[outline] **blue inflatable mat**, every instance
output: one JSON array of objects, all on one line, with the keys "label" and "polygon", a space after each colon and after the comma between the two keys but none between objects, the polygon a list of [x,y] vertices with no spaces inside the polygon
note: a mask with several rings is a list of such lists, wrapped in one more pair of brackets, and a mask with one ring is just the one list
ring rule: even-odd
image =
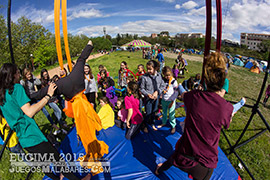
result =
[{"label": "blue inflatable mat", "polygon": [[[103,157],[107,159],[110,165],[110,169],[106,169],[107,171],[91,177],[95,180],[100,179],[121,179],[125,180],[130,179],[162,179],[166,180],[173,179],[189,179],[188,174],[173,166],[168,170],[157,177],[153,173],[155,170],[157,164],[165,161],[173,152],[175,144],[181,136],[182,131],[179,122],[184,120],[184,118],[177,118],[176,134],[171,134],[169,126],[161,128],[157,131],[150,130],[148,134],[140,133],[132,140],[126,140],[124,136],[125,135],[125,131],[115,126],[99,132],[98,139],[105,141],[109,148],[109,153]],[[235,180],[240,179],[238,174],[220,148],[219,149],[218,160],[219,158],[218,167],[214,170],[211,180],[231,179]],[[67,153],[74,153],[77,155],[85,152],[81,143],[78,143],[76,135],[76,130],[74,127],[66,137],[62,143],[60,148],[60,152]],[[87,175],[78,173],[76,175],[81,178]],[[49,179],[45,175],[44,179]]]},{"label": "blue inflatable mat", "polygon": [[0,138],[0,145],[3,145],[4,143],[1,137]]}]

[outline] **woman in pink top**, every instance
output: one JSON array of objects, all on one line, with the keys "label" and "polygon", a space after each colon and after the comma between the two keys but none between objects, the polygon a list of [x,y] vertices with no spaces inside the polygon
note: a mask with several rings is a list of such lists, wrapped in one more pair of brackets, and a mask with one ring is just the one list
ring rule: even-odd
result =
[{"label": "woman in pink top", "polygon": [[204,80],[207,86],[207,91],[194,90],[183,94],[183,98],[186,108],[186,116],[184,133],[178,141],[175,147],[175,151],[167,161],[157,166],[156,173],[157,175],[168,169],[173,165],[188,173],[196,180],[202,179],[209,180],[213,172],[213,169],[217,167],[218,157],[218,145],[221,128],[229,128],[232,116],[233,106],[222,97],[221,90],[224,84],[226,73],[225,75],[226,66],[223,57],[220,53],[211,53],[207,58],[204,68]]},{"label": "woman in pink top", "polygon": [[125,137],[130,140],[132,138],[139,132],[141,124],[143,120],[143,117],[140,111],[139,106],[140,108],[139,97],[139,90],[138,85],[136,82],[132,82],[132,81],[128,83],[127,90],[128,94],[125,98],[125,107],[128,111],[127,120],[126,119],[127,130],[126,135]]}]

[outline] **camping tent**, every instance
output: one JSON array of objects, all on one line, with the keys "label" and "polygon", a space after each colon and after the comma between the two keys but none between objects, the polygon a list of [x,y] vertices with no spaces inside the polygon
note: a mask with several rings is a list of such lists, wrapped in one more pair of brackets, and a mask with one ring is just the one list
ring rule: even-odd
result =
[{"label": "camping tent", "polygon": [[125,47],[133,46],[134,47],[149,47],[153,46],[149,43],[143,40],[134,40],[121,46],[122,48]]},{"label": "camping tent", "polygon": [[233,64],[239,66],[243,67],[244,65],[244,63],[238,58],[236,58],[232,61],[234,61]]},{"label": "camping tent", "polygon": [[253,68],[253,63],[250,61],[248,61],[245,66],[245,68],[251,69],[252,66]]},{"label": "camping tent", "polygon": [[259,67],[255,66],[253,66],[250,70],[251,72],[259,74],[260,72],[260,71]]}]

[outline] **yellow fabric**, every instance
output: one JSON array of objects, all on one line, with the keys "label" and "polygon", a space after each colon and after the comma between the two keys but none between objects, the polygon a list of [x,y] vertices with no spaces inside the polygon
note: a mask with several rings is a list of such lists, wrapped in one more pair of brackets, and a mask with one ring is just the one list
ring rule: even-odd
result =
[{"label": "yellow fabric", "polygon": [[55,38],[57,54],[60,67],[62,68],[60,69],[64,69],[63,64],[62,51],[61,47],[60,30],[60,0],[55,0],[54,3],[54,16],[55,32]]},{"label": "yellow fabric", "polygon": [[103,129],[106,129],[110,127],[114,126],[115,122],[114,124],[114,112],[109,104],[107,104],[103,106],[98,113],[98,115],[101,120],[102,125]]},{"label": "yellow fabric", "polygon": [[63,31],[64,41],[65,47],[66,57],[67,59],[70,72],[72,71],[72,67],[70,54],[68,42],[68,38],[67,25],[67,2],[66,0],[62,0],[62,19]]},{"label": "yellow fabric", "polygon": [[[6,120],[3,118],[1,118],[0,121],[0,130],[1,132],[4,136],[4,141],[5,141],[11,129],[9,129],[11,128],[6,126],[7,124]],[[18,137],[17,137],[15,132],[13,132],[13,133],[7,144],[7,147],[11,148],[17,145],[18,143]],[[5,126],[5,130],[3,134],[3,132]]]},{"label": "yellow fabric", "polygon": [[91,169],[92,174],[94,175],[99,173],[103,171],[97,171],[93,172],[93,168],[91,168],[93,164],[94,163],[96,164],[94,165],[100,164],[98,160],[110,151],[108,151],[109,147],[105,142],[97,140],[96,135],[96,131],[100,131],[102,129],[101,122],[100,118],[99,117],[93,108],[93,106],[91,105],[82,91],[71,99],[70,102],[72,106],[73,113],[75,120],[77,130],[77,134],[78,134],[81,140],[86,152],[86,155],[82,158],[77,159],[80,161],[82,166]]}]

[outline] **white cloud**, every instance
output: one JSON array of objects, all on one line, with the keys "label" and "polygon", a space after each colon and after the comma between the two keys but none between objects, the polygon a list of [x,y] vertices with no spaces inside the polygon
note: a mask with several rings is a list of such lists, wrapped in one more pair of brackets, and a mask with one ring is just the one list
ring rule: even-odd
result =
[{"label": "white cloud", "polygon": [[253,0],[243,0],[242,3],[234,3],[231,7],[227,17],[223,18],[224,20],[223,22],[225,31],[228,32],[235,32],[235,31],[239,32],[239,34],[242,32],[257,32],[261,33],[262,30],[265,29],[270,26],[270,20],[269,22],[270,13],[269,8],[270,10],[270,2],[268,1],[260,2]]},{"label": "white cloud", "polygon": [[180,9],[182,7],[178,4],[176,4],[175,7],[175,9]]},{"label": "white cloud", "polygon": [[[206,14],[206,6],[204,6],[198,9],[191,9],[188,13],[184,14],[188,16],[194,16],[192,17],[197,16],[204,16],[205,18]],[[212,7],[212,16],[215,16],[216,14],[216,8],[214,7]]]},{"label": "white cloud", "polygon": [[12,21],[16,22],[21,16],[25,16],[26,18],[30,19],[34,22],[44,24],[42,25],[46,25],[50,23],[54,22],[54,11],[52,10],[39,10],[33,7],[26,5],[28,6],[26,6],[19,8],[19,10],[14,13],[12,13]]},{"label": "white cloud", "polygon": [[139,21],[129,22],[122,24],[118,26],[88,26],[80,28],[77,30],[77,34],[84,34],[88,36],[102,36],[103,34],[103,27],[106,27],[107,33],[113,36],[117,34],[118,33],[123,34],[128,33],[133,34],[137,34],[140,36],[147,35],[147,36],[151,34],[152,33],[159,33],[162,31],[168,31],[172,34],[175,34],[181,32],[204,32],[205,26],[205,24],[201,22],[195,23],[197,22],[192,22],[192,26],[184,25],[179,22],[168,22],[153,20],[142,20],[144,21]]},{"label": "white cloud", "polygon": [[68,15],[68,20],[71,20],[79,18],[86,18],[101,17],[107,17],[107,15],[101,14],[103,13],[99,10],[92,8],[90,9],[86,9],[77,11],[73,11],[71,15],[69,17]]},{"label": "white cloud", "polygon": [[68,10],[68,14],[72,14],[68,16],[68,20],[71,20],[79,18],[87,18],[102,17],[106,17],[110,16],[103,13],[98,9],[93,8],[96,7],[97,7],[100,5],[96,3],[82,3],[78,5],[70,8]]},{"label": "white cloud", "polygon": [[[16,22],[21,16],[24,16],[32,20],[32,22],[40,23],[46,26],[47,25],[54,22],[54,9],[50,10],[40,9],[36,9],[36,8],[32,6],[26,5],[27,6],[20,7],[19,10],[14,13],[12,13],[12,21]],[[76,6],[74,6],[67,9],[68,20],[73,20],[79,18],[90,18],[107,17],[110,15],[104,14],[99,10],[94,8],[100,4],[92,3],[83,3]],[[60,14],[60,18],[61,20],[61,16]]]},{"label": "white cloud", "polygon": [[198,9],[193,9],[188,12],[187,15],[192,16],[205,16],[206,14],[206,7],[204,6]]},{"label": "white cloud", "polygon": [[192,9],[198,6],[199,5],[195,2],[193,1],[189,1],[185,3],[181,6],[185,9]]}]

